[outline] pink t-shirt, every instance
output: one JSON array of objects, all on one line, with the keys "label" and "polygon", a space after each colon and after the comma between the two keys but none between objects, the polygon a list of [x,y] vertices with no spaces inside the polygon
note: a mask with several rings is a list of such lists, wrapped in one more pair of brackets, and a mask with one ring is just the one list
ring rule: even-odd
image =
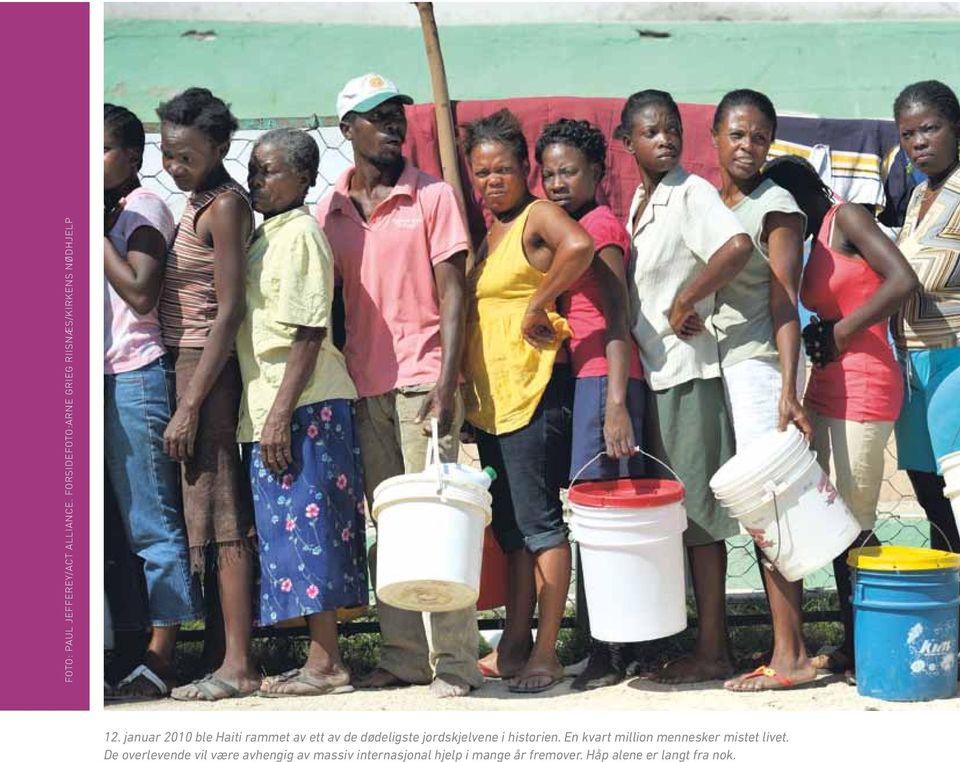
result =
[{"label": "pink t-shirt", "polygon": [[333,251],[337,279],[342,283],[346,315],[345,360],[360,397],[376,396],[398,388],[437,383],[441,368],[440,315],[433,266],[468,248],[468,239],[452,187],[408,164],[388,197],[364,221],[349,196],[350,168],[339,179],[333,191],[318,202],[316,214]]},{"label": "pink t-shirt", "polygon": [[[576,377],[604,376],[608,374],[608,366],[606,358],[606,320],[602,311],[602,294],[600,286],[591,268],[587,270],[559,300],[559,311],[566,316],[574,337],[569,340],[572,370]],[[578,222],[592,236],[596,254],[608,246],[615,246],[623,252],[625,267],[630,253],[630,240],[625,227],[616,217],[610,207],[601,204],[583,216]],[[639,352],[634,340],[628,330],[628,339],[631,350],[629,378],[642,379],[642,369],[639,359]]]},{"label": "pink t-shirt", "polygon": [[[109,375],[138,369],[152,362],[165,353],[156,307],[144,316],[136,312],[114,289],[104,277],[104,374]],[[146,226],[158,229],[169,248],[175,234],[175,223],[171,213],[161,198],[149,190],[139,187],[126,196],[126,203],[109,235],[111,241],[121,256],[126,257],[129,239],[137,229]]]},{"label": "pink t-shirt", "polygon": [[[904,392],[901,371],[894,357],[887,335],[887,321],[881,321],[851,337],[847,350],[835,361],[822,368],[813,367],[805,396],[805,404],[822,415],[850,421],[895,421],[900,413]],[[843,204],[836,204],[826,214],[804,270],[800,293],[802,304],[824,320],[838,320],[865,304],[883,284],[883,278],[862,258],[833,251],[829,246],[834,217]]]}]

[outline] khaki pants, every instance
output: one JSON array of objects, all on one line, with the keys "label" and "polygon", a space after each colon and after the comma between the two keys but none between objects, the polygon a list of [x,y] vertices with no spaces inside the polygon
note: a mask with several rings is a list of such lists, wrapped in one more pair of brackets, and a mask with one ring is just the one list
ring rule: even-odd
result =
[{"label": "khaki pants", "polygon": [[[404,681],[417,684],[428,684],[438,674],[458,677],[476,688],[484,682],[477,666],[479,635],[474,606],[451,612],[422,613],[398,609],[378,600],[377,608],[382,636],[382,645],[379,666]],[[404,473],[421,471],[424,466],[429,439],[421,433],[422,425],[413,422],[430,387],[413,387],[358,400],[356,420],[364,469],[367,500],[371,506],[374,489],[384,480]],[[459,448],[459,431],[463,421],[463,405],[458,391],[456,398],[456,415],[450,434],[440,440],[440,457],[443,462],[456,462]],[[376,544],[368,552],[372,580],[376,581]]]},{"label": "khaki pants", "polygon": [[884,474],[885,448],[894,427],[894,422],[878,421],[857,422],[824,416],[811,411],[810,416],[814,429],[813,448],[816,452],[818,463],[828,476],[833,475],[833,481],[840,496],[858,521],[863,531],[872,530],[876,520],[876,510]]}]

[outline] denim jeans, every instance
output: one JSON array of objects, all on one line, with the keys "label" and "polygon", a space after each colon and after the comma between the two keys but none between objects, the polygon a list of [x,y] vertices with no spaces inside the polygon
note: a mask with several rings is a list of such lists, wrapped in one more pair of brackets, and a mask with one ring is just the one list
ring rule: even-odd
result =
[{"label": "denim jeans", "polygon": [[131,551],[143,559],[150,619],[154,626],[168,626],[201,618],[199,581],[191,574],[187,542],[182,513],[178,465],[163,452],[163,435],[174,408],[174,375],[168,360],[163,357],[137,370],[104,376],[105,392],[105,461]]},{"label": "denim jeans", "polygon": [[569,481],[571,421],[574,396],[574,382],[567,365],[557,365],[529,423],[517,430],[497,435],[477,430],[478,451],[483,466],[492,466],[498,475],[490,487],[493,503],[492,532],[506,554],[523,549],[534,554],[567,543],[567,528],[564,522],[560,491]]}]

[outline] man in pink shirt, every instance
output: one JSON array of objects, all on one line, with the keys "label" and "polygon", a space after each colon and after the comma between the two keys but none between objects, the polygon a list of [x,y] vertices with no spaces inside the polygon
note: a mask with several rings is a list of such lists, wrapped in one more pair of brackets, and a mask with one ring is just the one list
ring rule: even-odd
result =
[{"label": "man in pink shirt", "polygon": [[[462,346],[467,234],[451,186],[407,164],[401,153],[407,127],[403,105],[412,103],[393,83],[374,73],[350,80],[337,97],[341,131],[353,146],[355,166],[341,175],[333,191],[319,202],[316,213],[333,250],[337,279],[342,285],[346,316],[345,359],[358,391],[357,421],[368,504],[376,487],[386,478],[424,469],[431,416],[438,417],[441,460],[456,462],[463,411],[458,387]],[[355,684],[362,689],[431,683],[431,692],[438,697],[463,696],[483,682],[476,663],[479,638],[474,607],[451,612],[428,614],[429,642],[421,613],[396,609],[379,600],[378,610],[383,641],[378,668]],[[375,579],[375,545],[370,551],[372,573]]]}]

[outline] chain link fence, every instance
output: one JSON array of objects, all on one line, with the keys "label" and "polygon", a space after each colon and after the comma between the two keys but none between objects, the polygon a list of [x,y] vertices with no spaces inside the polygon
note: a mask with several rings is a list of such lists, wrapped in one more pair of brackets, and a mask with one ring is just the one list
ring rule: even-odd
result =
[{"label": "chain link fence", "polygon": [[[307,203],[311,208],[332,188],[338,178],[353,162],[352,147],[340,132],[336,117],[312,117],[307,118],[242,120],[238,131],[234,136],[225,164],[232,177],[246,187],[247,167],[254,142],[266,131],[279,127],[294,127],[307,130],[320,147],[320,167],[316,185],[308,192]],[[878,508],[877,536],[883,543],[912,546],[927,546],[929,542],[929,529],[922,510],[915,500],[911,486],[904,472],[897,472],[895,446],[892,438],[888,444],[884,480]],[[731,597],[758,597],[763,595],[761,575],[750,535],[742,534],[727,541],[728,561],[727,591]],[[141,174],[144,187],[157,192],[168,204],[176,219],[185,207],[185,196],[163,170],[158,123],[144,125],[147,131],[146,146]],[[824,594],[835,589],[832,569],[827,566],[804,580],[805,590],[812,595]],[[474,446],[466,445],[461,450],[461,461],[479,467],[479,459]],[[570,603],[574,604],[575,584],[571,584]]]},{"label": "chain link fence", "polygon": [[[281,127],[293,127],[306,130],[316,141],[320,151],[320,164],[316,185],[310,189],[306,200],[311,209],[331,189],[342,172],[353,164],[352,146],[341,134],[337,117],[312,117],[305,118],[240,120],[240,128],[234,135],[224,164],[231,176],[246,188],[247,183],[248,165],[254,144],[259,137],[269,130]],[[186,195],[177,188],[171,177],[163,171],[160,145],[159,123],[148,123],[144,125],[147,134],[140,179],[144,187],[155,192],[166,201],[175,219],[179,219],[186,202]]]}]

